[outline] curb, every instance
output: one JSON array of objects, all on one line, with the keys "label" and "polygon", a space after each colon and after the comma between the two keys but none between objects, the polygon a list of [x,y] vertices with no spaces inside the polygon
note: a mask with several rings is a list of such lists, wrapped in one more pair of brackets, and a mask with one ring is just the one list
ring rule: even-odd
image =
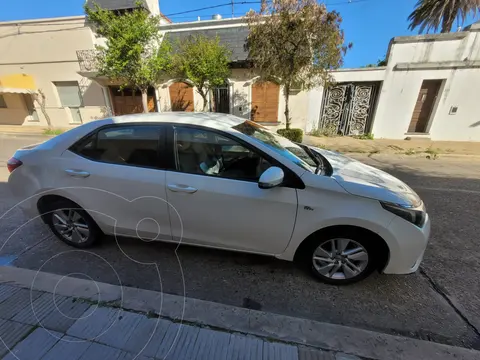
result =
[{"label": "curb", "polygon": [[340,352],[366,358],[382,360],[407,359],[463,359],[467,360],[480,359],[480,351],[456,347],[420,340],[385,334],[343,326],[231,306],[147,290],[125,287],[25,269],[1,266],[0,271],[0,283],[73,297],[95,302],[99,301],[106,306],[117,306],[124,309],[152,314],[178,321],[261,337],[271,340],[315,347],[326,350]]}]

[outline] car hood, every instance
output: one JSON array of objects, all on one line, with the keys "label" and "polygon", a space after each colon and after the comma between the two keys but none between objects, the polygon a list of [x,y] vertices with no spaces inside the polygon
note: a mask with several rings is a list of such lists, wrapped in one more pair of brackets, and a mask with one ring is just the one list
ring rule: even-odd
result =
[{"label": "car hood", "polygon": [[331,176],[348,192],[354,195],[361,196],[406,206],[412,206],[416,207],[421,205],[421,199],[410,187],[400,180],[389,174],[383,171],[362,163],[339,153],[318,148],[310,147],[310,149],[318,153],[328,160],[332,168],[333,172]]}]

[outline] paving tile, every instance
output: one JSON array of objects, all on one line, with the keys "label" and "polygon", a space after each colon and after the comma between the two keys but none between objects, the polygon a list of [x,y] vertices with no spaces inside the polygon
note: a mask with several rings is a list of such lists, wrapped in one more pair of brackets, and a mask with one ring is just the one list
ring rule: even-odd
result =
[{"label": "paving tile", "polygon": [[299,360],[335,360],[335,355],[333,352],[303,347],[298,348],[298,356]]},{"label": "paving tile", "polygon": [[39,360],[59,341],[58,339],[62,337],[62,334],[56,333],[51,334],[46,330],[42,328],[37,328],[26,338],[14,347],[14,349],[4,357],[4,360]]},{"label": "paving tile", "polygon": [[102,307],[93,306],[86,311],[84,316],[76,321],[67,331],[67,335],[68,335],[88,340],[94,340],[108,331],[115,323],[124,311],[122,309]]},{"label": "paving tile", "polygon": [[131,353],[123,351],[122,352],[118,358],[117,360],[154,360],[154,358],[148,357],[141,355]]},{"label": "paving tile", "polygon": [[[101,344],[95,343],[91,343],[87,350],[83,353],[79,360],[112,360],[117,359],[121,356],[122,352],[121,350]],[[63,360],[62,358],[58,360]]]},{"label": "paving tile", "polygon": [[227,353],[228,347],[230,340],[230,334],[228,333],[201,328],[198,335],[193,351],[193,355],[192,359],[199,360],[227,360]]},{"label": "paving tile", "polygon": [[89,313],[96,310],[96,306],[91,306],[90,304],[68,297],[56,296],[57,308],[48,315],[42,319],[41,324],[45,328],[65,333],[77,320],[81,318],[86,319]]},{"label": "paving tile", "polygon": [[149,319],[144,316],[137,325],[135,329],[127,341],[121,348],[135,354],[141,354],[145,356],[151,357],[155,356],[160,346],[171,323],[172,322],[162,319]]},{"label": "paving tile", "polygon": [[7,299],[14,294],[14,293],[19,291],[20,289],[21,288],[11,286],[9,285],[2,285],[4,284],[0,285],[0,303],[1,303]]},{"label": "paving tile", "polygon": [[13,318],[15,315],[26,307],[30,307],[32,302],[38,298],[42,293],[37,291],[26,289],[20,289],[15,292],[7,299],[0,304],[0,318],[7,319],[7,320]]},{"label": "paving tile", "polygon": [[262,340],[253,337],[235,334],[232,334],[230,338],[230,342],[228,346],[227,355],[227,359],[232,360],[239,360],[262,359],[264,342]]},{"label": "paving tile", "polygon": [[114,347],[118,348],[122,348],[135,330],[138,323],[142,320],[146,319],[145,315],[141,315],[125,311],[122,311],[119,315],[117,321],[106,332],[95,339],[95,341],[101,343]]},{"label": "paving tile", "polygon": [[79,360],[89,347],[90,347],[91,343],[85,340],[75,338],[67,336],[64,336],[50,349],[42,359],[43,360],[62,360],[66,359],[71,360]]},{"label": "paving tile", "polygon": [[31,332],[32,326],[18,323],[8,320],[0,320],[0,337],[2,341],[0,343],[0,357],[4,355],[14,348],[15,345],[29,333]]},{"label": "paving tile", "polygon": [[[173,335],[175,336],[172,341],[173,347],[171,347],[169,340],[165,337],[160,348],[156,356],[158,358],[165,358],[168,354],[168,358],[178,360],[189,360],[193,358],[195,354],[193,351],[195,347],[195,345],[200,329],[199,327],[196,327],[182,324],[179,328],[181,328],[177,335]],[[177,332],[175,328],[173,323],[169,328],[173,332]]]},{"label": "paving tile", "polygon": [[58,311],[56,307],[60,305],[68,298],[61,296],[63,297],[56,297],[54,302],[54,295],[50,293],[44,293],[39,297],[31,303],[31,306],[27,306],[15,315],[12,320],[23,323],[28,324],[42,326],[42,320],[47,316],[54,311]]},{"label": "paving tile", "polygon": [[[169,322],[165,335],[159,344],[158,349],[154,357],[160,359],[165,359],[168,354],[169,359],[176,359],[172,356],[173,348],[177,340],[180,335],[180,331],[181,325],[177,323]],[[146,351],[144,355],[149,355]]]},{"label": "paving tile", "polygon": [[289,345],[280,343],[270,342],[265,341],[263,347],[263,360],[298,360],[298,350],[296,346]]}]

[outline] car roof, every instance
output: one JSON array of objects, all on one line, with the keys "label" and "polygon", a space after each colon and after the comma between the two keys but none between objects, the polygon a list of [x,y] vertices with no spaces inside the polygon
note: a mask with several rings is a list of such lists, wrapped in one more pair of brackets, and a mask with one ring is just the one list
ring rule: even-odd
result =
[{"label": "car roof", "polygon": [[173,123],[184,124],[201,125],[220,130],[227,130],[248,120],[233,115],[220,113],[194,112],[163,112],[161,113],[135,114],[130,115],[116,116],[103,120],[107,123],[114,123],[118,124],[139,122],[140,123]]}]

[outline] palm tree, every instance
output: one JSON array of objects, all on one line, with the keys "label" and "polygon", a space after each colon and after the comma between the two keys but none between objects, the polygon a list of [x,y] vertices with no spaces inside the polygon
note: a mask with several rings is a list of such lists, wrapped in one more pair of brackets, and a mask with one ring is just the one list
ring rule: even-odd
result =
[{"label": "palm tree", "polygon": [[415,10],[409,15],[408,20],[410,20],[409,29],[413,30],[414,28],[419,27],[419,32],[423,33],[425,29],[427,33],[432,30],[437,31],[440,27],[442,33],[450,32],[452,28],[454,21],[457,17],[461,20],[462,24],[469,13],[475,15],[480,8],[480,0],[418,0]]}]

